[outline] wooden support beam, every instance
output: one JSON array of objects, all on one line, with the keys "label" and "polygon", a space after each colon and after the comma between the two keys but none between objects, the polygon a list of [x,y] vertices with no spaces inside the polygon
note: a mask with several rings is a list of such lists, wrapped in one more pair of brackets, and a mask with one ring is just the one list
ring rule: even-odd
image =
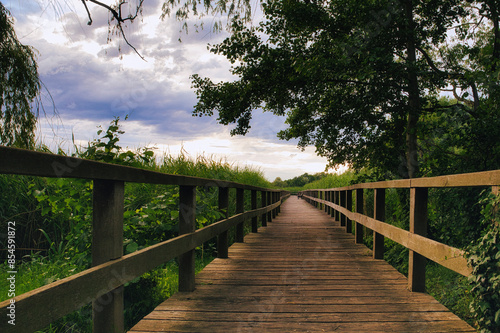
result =
[{"label": "wooden support beam", "polygon": [[[261,191],[261,207],[266,207],[267,205],[267,192],[265,191]],[[267,213],[263,213],[261,217],[261,225],[264,227],[268,226],[267,225]]]},{"label": "wooden support beam", "polygon": [[[240,188],[237,188],[236,193],[236,214],[239,214],[244,212],[244,189]],[[244,222],[240,222],[236,227],[236,234],[235,241],[240,243],[244,242]]]},{"label": "wooden support beam", "polygon": [[[272,203],[272,192],[268,191],[267,194],[267,205],[271,205]],[[267,222],[272,222],[272,211],[269,211],[267,214]]]},{"label": "wooden support beam", "polygon": [[[352,211],[352,190],[347,190],[346,192],[345,190],[346,196],[346,205],[348,210],[351,211]],[[346,233],[351,233],[352,231],[352,221],[347,216],[346,218]]]},{"label": "wooden support beam", "polygon": [[[229,204],[229,188],[225,187],[219,187],[219,191],[218,200],[219,211],[224,215],[220,220],[227,219],[229,216],[228,208]],[[228,231],[226,230],[220,234],[217,238],[217,258],[228,258]]]},{"label": "wooden support beam", "polygon": [[[257,191],[255,190],[251,190],[251,210],[257,209]],[[251,223],[252,233],[257,233],[258,231],[258,220],[257,216],[256,216],[252,218]]]},{"label": "wooden support beam", "polygon": [[[356,212],[362,214],[364,214],[364,190],[362,189],[356,189]],[[363,234],[364,228],[362,224],[357,222],[355,224],[355,241],[358,245],[363,243]]]},{"label": "wooden support beam", "polygon": [[[196,186],[180,186],[179,191],[179,235],[187,234],[195,232],[196,228]],[[184,292],[190,292],[195,290],[195,250],[193,249],[179,256],[179,291]]]},{"label": "wooden support beam", "polygon": [[[334,194],[334,202],[336,205],[340,205],[340,193],[339,191],[335,191]],[[340,222],[340,212],[337,210],[335,210],[335,221]]]},{"label": "wooden support beam", "polygon": [[[385,189],[374,189],[374,217],[376,220],[384,222],[385,220]],[[374,231],[373,232],[373,259],[384,259],[384,236]]]},{"label": "wooden support beam", "polygon": [[[340,191],[339,195],[340,197],[340,206],[344,208],[346,208],[346,191]],[[343,227],[347,226],[346,225],[346,217],[345,215],[340,213],[340,225]]]},{"label": "wooden support beam", "polygon": [[[273,204],[277,202],[277,199],[276,192],[271,192],[272,196],[271,195],[272,199],[272,202]],[[276,208],[272,210],[272,217],[273,219],[276,218],[277,214],[277,208]]]},{"label": "wooden support beam", "polygon": [[[330,191],[330,197],[329,201],[332,203],[336,202],[335,201],[335,191]],[[335,209],[331,208],[330,211],[330,215],[334,220],[335,218]]]},{"label": "wooden support beam", "polygon": [[[124,182],[120,181],[102,180],[94,180],[93,187],[93,210],[92,267],[123,257],[123,224],[124,202]],[[93,319],[93,332],[98,333],[104,332],[122,333],[124,329],[123,300],[123,286],[120,286],[115,289],[101,296],[92,303]]]},{"label": "wooden support beam", "polygon": [[[427,205],[428,201],[428,188],[410,188],[410,233],[412,233],[426,237],[427,235],[427,223],[428,209]],[[425,292],[425,272],[427,260],[425,257],[411,250],[410,249],[409,255],[408,286],[410,291],[417,292]]]}]

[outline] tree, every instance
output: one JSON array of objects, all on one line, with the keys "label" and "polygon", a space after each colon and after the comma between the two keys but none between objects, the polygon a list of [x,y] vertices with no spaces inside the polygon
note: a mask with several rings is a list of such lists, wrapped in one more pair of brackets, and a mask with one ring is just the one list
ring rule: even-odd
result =
[{"label": "tree", "polygon": [[32,111],[31,104],[39,92],[40,86],[34,49],[20,43],[14,31],[12,19],[8,10],[0,3],[0,144],[13,145],[23,147],[31,147],[34,141],[34,131],[36,124],[36,116]]},{"label": "tree", "polygon": [[[357,169],[366,166],[390,171],[382,177],[414,177],[418,175],[422,153],[417,134],[423,114],[435,112],[439,93],[458,80],[463,89],[475,88],[475,80],[467,72],[455,70],[451,63],[440,62],[441,70],[436,65],[440,47],[446,44],[449,30],[462,20],[471,17],[471,8],[458,1],[423,0],[419,1],[365,0],[333,1],[270,0],[262,4],[266,20],[257,27],[247,27],[242,23],[234,23],[232,35],[210,51],[228,58],[234,65],[231,72],[239,78],[232,82],[213,83],[210,79],[193,75],[193,86],[197,89],[198,101],[193,114],[213,116],[215,111],[221,124],[237,124],[231,133],[245,135],[250,127],[252,111],[260,107],[277,115],[286,117],[289,128],[277,134],[283,139],[298,138],[301,147],[314,143],[318,153],[328,158],[330,166],[347,162]],[[469,100],[458,100],[460,106],[469,110]],[[483,11],[490,11],[495,2],[485,2]],[[463,37],[470,39],[470,33]],[[487,23],[477,23],[484,27]]]},{"label": "tree", "polygon": [[[190,14],[202,18],[206,15],[211,15],[213,16],[225,14],[229,23],[234,19],[240,19],[244,21],[251,21],[251,8],[249,0],[238,1],[232,0],[222,0],[215,2],[208,0],[201,1],[193,0],[164,0],[162,7],[161,20],[171,15],[175,9],[175,17],[179,20],[184,22],[183,29],[188,30],[187,21],[189,18]],[[127,45],[133,49],[139,57],[145,60],[138,50],[128,40],[124,30],[124,26],[129,23],[133,23],[142,13],[145,0],[138,0],[132,1],[134,4],[127,0],[113,0],[115,4],[112,4],[97,0],[81,0],[88,16],[88,25],[92,25],[93,21],[92,16],[87,3],[91,3],[107,10],[110,14],[108,22],[109,26],[108,40],[111,39],[110,35],[115,34],[123,38]],[[212,17],[213,28],[215,32],[223,29],[221,21],[214,21]],[[125,4],[128,9],[122,9]]]}]

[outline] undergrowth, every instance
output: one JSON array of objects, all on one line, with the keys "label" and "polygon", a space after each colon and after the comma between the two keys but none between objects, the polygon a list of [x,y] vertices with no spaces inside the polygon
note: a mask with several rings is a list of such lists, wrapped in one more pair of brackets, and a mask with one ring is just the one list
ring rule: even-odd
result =
[{"label": "undergrowth", "polygon": [[[91,266],[92,214],[92,182],[80,179],[32,177],[11,175],[0,175],[0,188],[5,195],[0,196],[0,223],[6,231],[8,221],[16,221],[16,250],[17,257],[16,296],[85,270]],[[87,147],[75,147],[74,157],[147,169],[167,173],[231,181],[264,187],[272,187],[260,171],[246,167],[242,168],[221,159],[203,156],[192,158],[183,150],[179,156],[155,156],[153,147],[140,148],[134,151],[122,149],[119,144],[120,135],[125,134],[120,128],[119,118],[115,118],[106,130],[99,128],[98,138],[90,142]],[[123,254],[127,254],[169,239],[178,235],[178,221],[179,191],[177,186],[127,183],[125,189],[124,234]],[[177,263],[173,260],[125,285],[124,299],[126,328],[129,328],[177,290],[178,280]],[[198,188],[196,199],[197,214],[196,219],[197,228],[201,228],[223,218],[218,208],[218,188]],[[91,306],[87,305],[55,322],[41,332],[91,332]],[[196,266],[199,271],[216,255],[215,241],[209,241],[196,249]],[[0,265],[0,291],[9,290],[5,263]],[[230,214],[235,211],[235,191],[230,190]],[[0,248],[6,249],[6,239],[0,239]],[[0,301],[7,299],[7,292],[1,292]],[[250,207],[250,198],[247,194],[245,207]],[[43,146],[38,148],[44,152],[49,150]],[[2,252],[4,260],[8,257]]]}]

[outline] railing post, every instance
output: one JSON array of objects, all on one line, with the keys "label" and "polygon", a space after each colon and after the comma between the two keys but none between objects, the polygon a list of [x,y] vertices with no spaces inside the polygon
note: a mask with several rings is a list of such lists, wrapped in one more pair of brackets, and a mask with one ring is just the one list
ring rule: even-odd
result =
[{"label": "railing post", "polygon": [[[236,203],[236,214],[239,214],[244,212],[244,189],[240,188],[237,188]],[[236,225],[236,234],[235,241],[240,243],[244,242],[244,221],[243,221]]]},{"label": "railing post", "polygon": [[[267,205],[271,205],[272,203],[272,192],[268,191],[267,194]],[[269,211],[267,214],[267,222],[272,222],[272,211]]]},{"label": "railing post", "polygon": [[[374,189],[374,217],[376,220],[384,222],[385,220],[385,189]],[[384,259],[384,236],[374,231],[373,234],[373,259]]]},{"label": "railing post", "polygon": [[[281,201],[281,192],[276,192],[276,203],[277,203]],[[280,212],[281,204],[280,202],[280,205],[277,206],[276,211],[276,216],[278,216]]]},{"label": "railing post", "polygon": [[[276,197],[276,192],[271,192],[272,202],[273,204],[277,202]],[[277,208],[274,208],[272,211],[272,217],[273,219],[276,218],[277,214]]]},{"label": "railing post", "polygon": [[[123,224],[124,202],[124,182],[120,181],[100,180],[95,179],[93,183],[93,215],[92,266],[96,266],[109,261],[120,258],[123,254]],[[123,298],[123,285],[101,296],[92,303],[93,319],[93,333],[107,332],[122,333],[124,329]]]},{"label": "railing post", "polygon": [[[348,210],[351,211],[352,211],[352,190],[347,190],[346,193],[346,205]],[[352,231],[352,222],[347,216],[346,218],[346,233],[351,233]]]},{"label": "railing post", "polygon": [[[196,229],[196,186],[185,186],[181,185],[179,189],[179,235],[193,233]],[[179,291],[184,292],[192,292],[195,288],[195,250],[193,249],[179,256]]]},{"label": "railing post", "polygon": [[[227,219],[229,214],[228,210],[229,202],[229,188],[223,187],[219,187],[218,203],[219,211],[225,216],[221,219]],[[217,238],[217,258],[228,258],[228,232],[227,230],[219,234]]]},{"label": "railing post", "polygon": [[[261,207],[266,207],[267,205],[267,192],[265,191],[261,191]],[[261,216],[261,223],[263,227],[266,227],[267,225],[267,213],[263,213]]]},{"label": "railing post", "polygon": [[[330,191],[325,191],[325,201],[330,201]],[[330,206],[326,205],[325,206],[325,214],[326,212],[329,216],[330,214]]]},{"label": "railing post", "polygon": [[[356,189],[356,212],[360,214],[364,214],[364,190],[362,189]],[[360,244],[364,243],[363,242],[363,225],[357,222],[355,224],[355,243]]]},{"label": "railing post", "polygon": [[[410,233],[417,234],[423,236],[427,236],[427,218],[428,188],[410,188]],[[427,259],[421,255],[415,252],[410,250],[409,255],[408,286],[410,291],[417,292],[425,292],[425,272]]]},{"label": "railing post", "polygon": [[[344,208],[346,208],[346,191],[340,191],[340,206]],[[344,214],[340,214],[340,225],[344,227],[346,226],[346,217]]]},{"label": "railing post", "polygon": [[[334,194],[334,202],[336,205],[340,205],[339,195],[339,191],[335,191]],[[340,214],[338,210],[335,210],[335,220],[336,222],[340,222]]]},{"label": "railing post", "polygon": [[[329,201],[332,203],[334,203],[334,199],[335,195],[334,196],[335,191],[330,191],[330,196]],[[331,208],[330,211],[330,216],[333,218],[335,218],[335,209]]]},{"label": "railing post", "polygon": [[[253,210],[257,209],[257,191],[255,190],[251,190],[251,209]],[[252,218],[251,223],[252,233],[257,233],[258,231],[258,220],[257,216],[256,216]]]}]

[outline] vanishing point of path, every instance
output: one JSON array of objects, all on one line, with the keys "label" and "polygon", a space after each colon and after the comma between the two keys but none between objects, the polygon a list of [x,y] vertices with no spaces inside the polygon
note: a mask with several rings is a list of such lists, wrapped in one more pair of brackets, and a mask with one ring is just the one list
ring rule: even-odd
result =
[{"label": "vanishing point of path", "polygon": [[245,237],[245,243],[236,243],[229,248],[229,259],[216,259],[196,276],[197,286],[193,293],[177,293],[160,305],[129,332],[367,332],[476,332],[428,294],[408,292],[406,278],[384,261],[371,259],[371,251],[363,245],[355,244],[353,235],[345,233],[345,229],[326,214],[303,201],[291,196],[282,206],[280,214],[266,227],[260,228],[256,234],[250,234]]}]

